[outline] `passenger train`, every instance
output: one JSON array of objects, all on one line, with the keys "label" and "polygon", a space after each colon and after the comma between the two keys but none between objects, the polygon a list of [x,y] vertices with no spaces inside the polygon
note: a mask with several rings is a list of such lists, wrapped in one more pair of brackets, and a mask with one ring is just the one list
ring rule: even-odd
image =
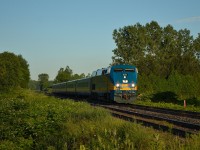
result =
[{"label": "passenger train", "polygon": [[59,83],[52,86],[52,92],[55,94],[60,94],[70,96],[86,96],[95,99],[102,99],[112,101],[114,101],[118,103],[131,103],[136,99],[137,89],[137,81],[138,71],[136,67],[135,66],[127,65],[115,65],[107,68],[98,69],[92,73],[91,77],[76,80]]}]

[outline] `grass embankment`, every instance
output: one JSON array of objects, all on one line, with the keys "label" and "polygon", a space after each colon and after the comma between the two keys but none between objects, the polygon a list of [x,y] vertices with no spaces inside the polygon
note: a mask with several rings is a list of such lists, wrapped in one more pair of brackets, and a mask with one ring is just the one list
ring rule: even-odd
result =
[{"label": "grass embankment", "polygon": [[157,149],[200,149],[200,135],[194,135],[183,140],[166,133],[161,133],[152,129],[143,127],[143,126],[113,118],[108,112],[100,108],[92,108],[89,104],[81,102],[76,102],[69,100],[61,100],[54,98],[45,96],[41,94],[30,91],[19,91],[11,95],[9,94],[0,95],[1,133],[0,138],[1,140],[0,149],[75,149],[144,149]]},{"label": "grass embankment", "polygon": [[149,106],[164,108],[174,109],[179,110],[192,111],[196,112],[200,112],[200,98],[196,99],[195,98],[191,99],[187,99],[186,102],[186,107],[184,107],[184,100],[180,100],[176,98],[170,97],[169,98],[163,97],[154,98],[153,95],[154,94],[144,94],[139,96],[138,96],[137,100],[133,103],[135,104]]}]

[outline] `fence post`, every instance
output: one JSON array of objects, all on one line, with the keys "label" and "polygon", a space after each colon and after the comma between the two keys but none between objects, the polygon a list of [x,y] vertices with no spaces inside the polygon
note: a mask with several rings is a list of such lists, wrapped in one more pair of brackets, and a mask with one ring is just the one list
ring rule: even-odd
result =
[{"label": "fence post", "polygon": [[184,108],[186,108],[186,100],[184,100]]}]

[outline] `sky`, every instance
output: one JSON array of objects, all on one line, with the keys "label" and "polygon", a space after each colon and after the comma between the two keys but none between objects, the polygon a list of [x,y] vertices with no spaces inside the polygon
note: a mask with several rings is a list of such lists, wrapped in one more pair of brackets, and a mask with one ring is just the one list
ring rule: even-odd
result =
[{"label": "sky", "polygon": [[114,29],[124,28],[124,26],[133,25],[137,23],[144,25],[153,21],[157,21],[160,26],[164,27],[169,24],[173,26],[175,30],[185,29],[185,28],[191,31],[191,35],[195,38],[200,32],[200,0],[117,0],[0,0],[0,53],[7,51],[23,56],[28,62],[32,80],[38,80],[38,75],[42,73],[47,73],[50,80],[54,80],[60,68],[64,68],[68,66],[72,69],[73,73],[81,74],[82,73],[88,74],[95,70],[109,66],[112,62],[113,51],[116,47],[112,34]]}]

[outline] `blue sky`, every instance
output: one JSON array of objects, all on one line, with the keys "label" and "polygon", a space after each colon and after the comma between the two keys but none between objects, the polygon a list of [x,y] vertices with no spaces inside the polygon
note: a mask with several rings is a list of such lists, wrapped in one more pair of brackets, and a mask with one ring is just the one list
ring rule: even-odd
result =
[{"label": "blue sky", "polygon": [[114,0],[0,0],[0,53],[6,51],[12,52],[16,54],[20,54],[28,61],[31,74],[31,79],[38,80],[38,74],[43,73],[49,74],[50,79],[54,79],[58,71],[61,67],[65,68],[67,65],[72,69],[74,73],[86,73],[84,74],[92,73],[92,71],[103,67],[107,67],[112,61],[111,57],[113,56],[112,50],[115,48],[115,44],[112,35],[114,29],[118,29],[128,25],[133,25],[139,22],[140,24],[144,25],[152,21],[156,21],[163,27],[170,24],[177,30],[188,28],[195,38],[199,32],[200,34],[200,0]]}]

